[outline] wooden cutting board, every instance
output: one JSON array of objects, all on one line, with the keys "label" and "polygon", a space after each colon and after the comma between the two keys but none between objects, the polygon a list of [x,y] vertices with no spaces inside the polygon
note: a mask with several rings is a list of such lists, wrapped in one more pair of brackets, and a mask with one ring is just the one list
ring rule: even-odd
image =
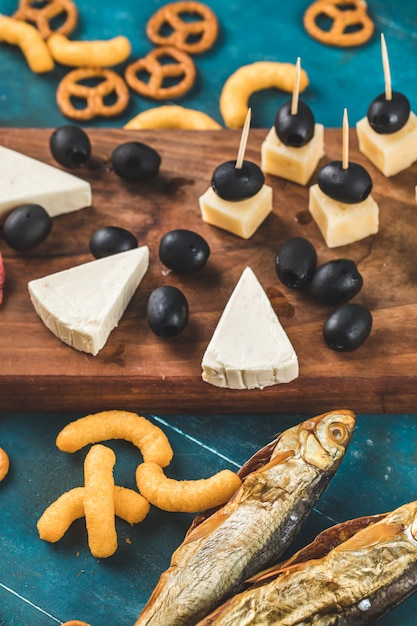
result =
[{"label": "wooden cutting board", "polygon": [[[417,165],[391,179],[384,178],[358,151],[355,131],[351,130],[351,160],[366,165],[374,181],[373,195],[380,207],[380,229],[377,235],[346,247],[328,250],[308,212],[308,189],[267,175],[266,182],[273,186],[273,212],[248,242],[202,222],[197,199],[209,185],[213,169],[222,161],[236,158],[240,137],[240,131],[152,131],[88,130],[94,151],[91,164],[75,173],[91,181],[93,192],[93,207],[55,218],[52,232],[44,243],[28,253],[17,253],[7,246],[1,233],[0,242],[8,278],[0,311],[0,411],[72,412],[86,413],[109,408],[126,409],[147,413],[314,413],[343,406],[365,413],[417,413],[417,207],[415,196]],[[61,343],[45,328],[32,307],[27,290],[27,281],[93,259],[89,251],[90,236],[98,227],[114,224],[131,230],[150,250],[150,269],[102,351],[96,357],[79,352]],[[233,288],[245,266],[250,266],[262,283],[299,356],[300,374],[297,381],[260,390],[222,390],[201,381],[201,358]],[[363,289],[354,300],[370,307],[374,321],[372,334],[363,346],[351,353],[335,353],[322,340],[322,324],[333,309],[314,302],[307,294],[289,290],[277,280],[274,264],[276,250],[281,242],[293,235],[304,236],[315,244],[320,264],[332,258],[347,257],[356,261],[364,279]],[[157,258],[161,235],[174,228],[191,228],[207,239],[212,252],[206,268],[193,275],[178,275],[167,270]],[[161,285],[177,285],[188,298],[190,315],[188,327],[177,337],[162,340],[151,332],[146,319],[146,304],[151,291]],[[144,185],[123,183],[111,170],[109,159],[113,148],[128,140],[140,140],[156,148],[162,156],[161,174],[153,181]],[[0,129],[0,143],[56,166],[49,151],[50,130],[24,129]],[[326,130],[325,139],[326,156],[319,165],[341,157],[341,130]],[[246,157],[260,164],[260,147],[267,130],[252,130]]]}]

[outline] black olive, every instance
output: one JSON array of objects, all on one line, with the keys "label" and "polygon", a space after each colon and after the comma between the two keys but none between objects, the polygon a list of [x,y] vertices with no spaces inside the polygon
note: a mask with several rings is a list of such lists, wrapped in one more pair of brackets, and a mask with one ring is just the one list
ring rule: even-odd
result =
[{"label": "black olive", "polygon": [[161,162],[161,158],[158,152],[151,147],[143,143],[131,141],[120,145],[113,152],[111,158],[112,165],[116,174],[123,179],[130,182],[146,182],[152,180],[159,172]]},{"label": "black olive", "polygon": [[92,254],[95,258],[100,258],[121,252],[136,248],[138,245],[138,239],[129,231],[120,227],[110,226],[106,226],[95,231],[91,237],[89,246]]},{"label": "black olive", "polygon": [[153,332],[159,336],[165,338],[172,337],[180,333],[186,326],[188,319],[188,303],[184,295],[178,288],[169,285],[165,285],[154,290],[151,294],[148,301],[147,310],[148,323]]},{"label": "black olive", "polygon": [[20,251],[32,249],[44,241],[49,234],[52,228],[52,219],[45,209],[41,206],[36,204],[26,204],[16,208],[6,217],[3,226],[3,230],[5,241],[10,247]]},{"label": "black olive", "polygon": [[281,245],[277,252],[275,260],[275,267],[277,275],[283,284],[290,288],[299,289],[305,286],[311,279],[315,271],[317,260],[317,254],[315,248],[307,239],[300,237],[294,237],[289,239]]},{"label": "black olive", "polygon": [[203,237],[193,231],[184,229],[177,229],[167,233],[161,238],[159,249],[159,257],[162,263],[172,270],[186,273],[201,270],[205,265],[210,254],[210,250],[209,246]]},{"label": "black olive", "polygon": [[410,112],[410,103],[406,96],[398,92],[393,91],[391,100],[386,99],[385,93],[381,94],[373,100],[368,109],[367,116],[370,125],[374,131],[380,134],[390,134],[398,131],[405,125],[409,118]]},{"label": "black olive", "polygon": [[365,168],[358,163],[349,162],[348,168],[344,169],[341,161],[332,161],[324,166],[319,172],[317,178],[318,184],[323,193],[337,201],[349,204],[359,203],[365,200],[371,192],[373,183],[369,174]]},{"label": "black olive", "polygon": [[329,347],[336,351],[345,352],[354,350],[363,344],[370,334],[372,327],[372,316],[369,310],[365,306],[355,303],[350,303],[342,305],[338,308],[329,316],[324,325],[323,330],[323,336],[324,340]]},{"label": "black olive", "polygon": [[315,127],[315,119],[313,113],[308,105],[301,101],[298,102],[298,110],[296,114],[291,114],[291,101],[283,104],[279,109],[275,117],[274,123],[276,134],[283,144],[293,147],[301,147],[310,142],[314,135]]},{"label": "black olive", "polygon": [[211,182],[212,189],[223,199],[229,201],[239,201],[254,196],[262,187],[264,183],[264,174],[258,165],[250,161],[244,160],[241,168],[236,168],[236,161],[230,161],[222,163],[214,170]]},{"label": "black olive", "polygon": [[58,163],[68,168],[76,168],[87,163],[91,154],[91,146],[89,138],[82,128],[69,124],[56,128],[50,138],[50,150],[52,155]]},{"label": "black olive", "polygon": [[353,260],[341,258],[329,261],[317,268],[312,278],[310,286],[310,292],[313,297],[323,304],[335,305],[344,303],[353,298],[359,292],[363,285],[363,279],[357,268],[356,264]]}]

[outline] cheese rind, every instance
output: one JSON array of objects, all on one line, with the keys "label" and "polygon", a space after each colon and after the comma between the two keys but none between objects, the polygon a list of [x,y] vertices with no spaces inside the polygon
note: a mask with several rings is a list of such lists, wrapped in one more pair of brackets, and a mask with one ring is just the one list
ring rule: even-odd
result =
[{"label": "cheese rind", "polygon": [[379,220],[379,209],[377,204],[370,194],[362,203],[348,204],[337,201],[324,194],[316,183],[309,189],[309,210],[322,234],[327,246],[331,248],[353,243],[378,232]]},{"label": "cheese rind", "polygon": [[412,111],[405,126],[398,131],[391,134],[381,134],[374,131],[370,125],[366,116],[357,122],[356,127],[360,151],[387,177],[392,176],[410,167],[417,159],[417,116]]},{"label": "cheese rind", "polygon": [[263,288],[251,268],[247,267],[243,272],[228,301],[202,359],[202,377],[204,381],[218,387],[233,389],[259,389],[279,383],[288,383],[299,375],[298,361],[295,351],[277,316]]},{"label": "cheese rind", "polygon": [[228,231],[244,239],[249,239],[255,232],[272,210],[272,188],[264,184],[261,189],[252,197],[238,201],[227,201],[218,196],[210,186],[199,199],[199,204],[203,220],[208,223]]},{"label": "cheese rind", "polygon": [[1,166],[0,189],[0,222],[16,207],[29,203],[42,205],[51,217],[81,209],[90,206],[92,201],[92,195],[90,183],[55,167],[0,145],[0,162]]},{"label": "cheese rind", "polygon": [[29,282],[28,287],[31,300],[36,311],[48,329],[63,342],[78,350],[96,355],[105,344],[111,332],[117,325],[127,306],[148,268],[149,262],[149,250],[147,246],[137,248],[88,262]]},{"label": "cheese rind", "polygon": [[281,142],[277,135],[274,127],[271,128],[261,147],[261,169],[266,173],[283,178],[302,185],[306,185],[314,172],[320,159],[324,156],[324,126],[321,124],[315,124],[315,129],[313,138],[306,145],[299,147],[287,146]]}]

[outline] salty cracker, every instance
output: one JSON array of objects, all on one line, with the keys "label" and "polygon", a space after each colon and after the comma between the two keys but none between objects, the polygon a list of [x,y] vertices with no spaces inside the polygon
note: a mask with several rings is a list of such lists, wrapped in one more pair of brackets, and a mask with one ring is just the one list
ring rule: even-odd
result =
[{"label": "salty cracker", "polygon": [[139,491],[153,505],[163,510],[173,512],[186,512],[193,513],[215,507],[224,504],[238,490],[242,483],[237,474],[229,470],[223,470],[206,479],[190,480],[176,480],[167,478],[159,464],[151,462],[144,462],[137,467],[136,474],[136,480]]},{"label": "salty cracker", "polygon": [[108,40],[80,41],[69,40],[64,34],[56,33],[48,37],[47,44],[54,59],[63,65],[78,67],[111,67],[120,64],[127,60],[131,52],[131,45],[129,39],[124,36],[118,36]]},{"label": "salty cracker", "polygon": [[[64,493],[52,503],[47,508],[39,519],[37,525],[40,538],[49,542],[54,543],[60,540],[74,521],[84,517],[84,487],[77,487]],[[114,512],[116,516],[131,524],[141,523],[150,510],[150,503],[139,493],[131,489],[116,485],[115,484],[113,493],[114,501]]]},{"label": "salty cracker", "polygon": [[0,481],[1,481],[5,478],[8,473],[10,464],[9,457],[6,451],[2,448],[0,448]]},{"label": "salty cracker", "polygon": [[[293,89],[296,75],[296,64],[270,61],[259,61],[238,68],[226,81],[222,89],[220,97],[220,110],[227,127],[232,128],[242,128],[244,124],[249,107],[248,103],[251,95],[255,92],[266,89],[275,88],[291,93]],[[300,92],[304,91],[310,81],[304,69],[300,71]]]},{"label": "salty cracker", "polygon": [[[192,1],[180,1],[166,4],[156,11],[147,23],[146,32],[150,40],[157,45],[171,45],[190,54],[198,54],[211,48],[218,35],[218,21],[214,12],[206,5],[200,2]],[[193,16],[197,15],[201,19],[190,21],[181,18],[188,14]],[[163,28],[169,26],[169,34],[164,34]]]},{"label": "salty cracker", "polygon": [[32,25],[11,17],[0,15],[0,42],[4,42],[13,45],[17,45],[21,50],[31,70],[35,73],[43,73],[51,71],[54,67],[54,61],[47,45],[36,28]]},{"label": "salty cracker", "polygon": [[[339,47],[349,47],[362,45],[370,39],[374,31],[374,24],[367,12],[367,3],[363,0],[317,0],[309,6],[304,15],[304,25],[307,32],[314,38],[320,42],[326,44]],[[318,21],[320,17],[325,17],[331,20],[331,25],[329,29],[325,29],[321,27]]]},{"label": "salty cracker", "polygon": [[[124,111],[128,104],[130,96],[128,87],[122,78],[112,69],[97,67],[84,67],[72,70],[63,78],[59,84],[56,96],[58,106],[62,114],[74,120],[83,121],[90,120],[95,117],[109,117],[117,115]],[[77,109],[72,102],[72,98],[77,98],[86,102],[86,107]],[[99,80],[98,84],[91,87],[82,83],[87,79]],[[105,98],[114,94],[115,102],[107,105]]]},{"label": "salty cracker", "polygon": [[126,123],[124,128],[130,130],[153,129],[178,129],[201,130],[221,129],[222,127],[212,118],[203,112],[176,105],[165,105],[143,111]]},{"label": "salty cracker", "polygon": [[112,439],[123,439],[129,441],[139,449],[145,462],[153,462],[163,467],[169,464],[174,454],[168,439],[162,430],[144,417],[137,415],[136,413],[116,410],[109,410],[82,417],[68,424],[57,436],[56,444],[59,449],[66,452],[74,452],[89,444]]},{"label": "salty cracker", "polygon": [[[58,32],[67,35],[71,34],[77,25],[78,17],[78,11],[76,6],[72,0],[44,0],[42,3],[35,0],[20,0],[18,10],[13,14],[13,18],[34,24],[43,39],[47,39],[53,32]],[[62,22],[55,30],[52,26],[52,21],[59,16],[65,16]]]}]

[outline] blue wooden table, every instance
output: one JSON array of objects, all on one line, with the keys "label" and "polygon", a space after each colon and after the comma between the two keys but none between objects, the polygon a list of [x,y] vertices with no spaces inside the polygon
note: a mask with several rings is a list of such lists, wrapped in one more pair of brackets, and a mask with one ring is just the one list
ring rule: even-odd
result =
[{"label": "blue wooden table", "polygon": [[[40,541],[35,524],[46,507],[64,491],[83,484],[84,449],[72,456],[58,451],[54,439],[63,426],[79,415],[62,415],[58,406],[54,415],[0,414],[0,444],[10,453],[11,471],[0,487],[0,623],[9,626],[52,626],[77,617],[94,626],[126,626],[133,623],[190,523],[191,516],[153,510],[143,523],[133,526],[117,520],[119,547],[114,557],[98,561],[90,555],[83,519],[75,522],[62,540],[55,545]],[[218,105],[221,88],[228,76],[241,65],[264,59],[292,62],[300,55],[311,82],[303,97],[311,104],[318,120],[328,127],[339,127],[344,107],[348,107],[351,124],[364,115],[370,100],[383,90],[379,35],[384,31],[390,52],[393,88],[408,95],[413,109],[417,110],[417,8],[414,0],[369,0],[369,7],[377,28],[371,41],[361,48],[343,49],[324,47],[305,33],[301,19],[309,0],[279,3],[274,0],[260,0],[255,3],[227,3],[217,0],[207,2],[217,12],[221,27],[220,36],[212,50],[196,58],[198,78],[192,91],[177,103],[202,110],[223,124]],[[416,415],[360,415],[354,437],[342,466],[303,529],[295,548],[305,543],[326,526],[349,518],[390,510],[417,497]],[[235,470],[256,450],[270,440],[278,432],[300,421],[304,415],[158,415],[148,416],[167,433],[175,453],[167,474],[176,478],[200,478],[227,467]],[[0,125],[12,127],[54,127],[66,122],[55,105],[56,86],[66,70],[60,66],[48,75],[36,76],[30,72],[18,48],[0,45]],[[106,39],[122,34],[132,39],[132,59],[145,55],[152,47],[145,34],[145,22],[163,2],[129,0],[92,2],[77,1],[80,17],[74,39]],[[115,483],[133,487],[135,466],[141,461],[138,451],[127,442],[109,442],[116,453]],[[289,96],[273,89],[252,96],[253,126],[271,126],[276,109]],[[412,597],[379,623],[386,625],[416,626],[417,597]],[[88,124],[97,127],[120,127],[141,111],[156,104],[133,94],[128,109],[121,117],[106,121],[96,120]],[[16,8],[16,0],[0,0],[0,13],[11,15]]]}]

